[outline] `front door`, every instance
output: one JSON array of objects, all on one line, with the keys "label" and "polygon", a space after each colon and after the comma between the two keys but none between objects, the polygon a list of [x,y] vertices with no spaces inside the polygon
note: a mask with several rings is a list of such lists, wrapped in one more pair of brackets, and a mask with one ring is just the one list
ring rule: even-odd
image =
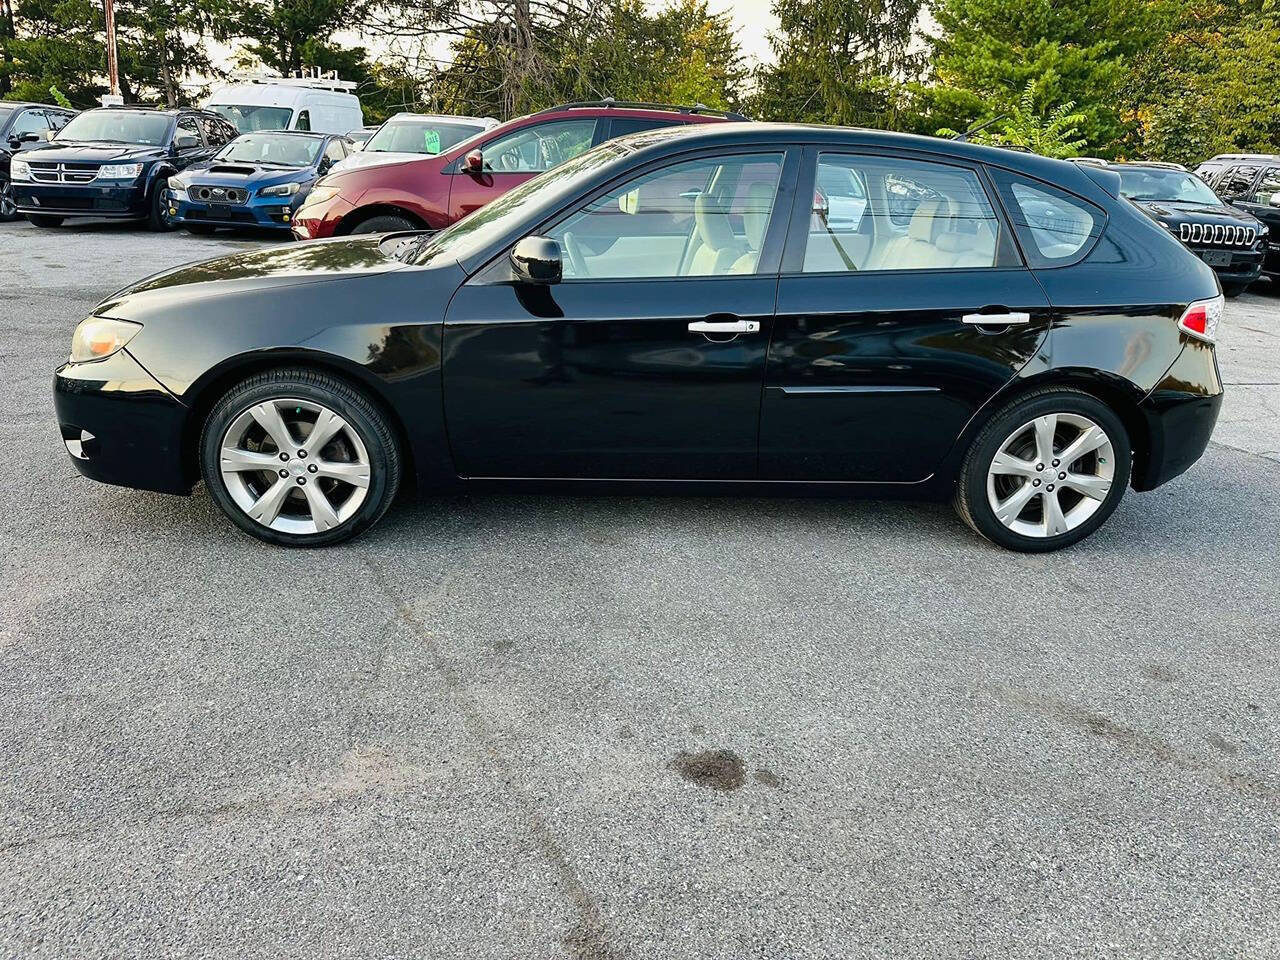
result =
[{"label": "front door", "polygon": [[763,400],[760,449],[762,478],[827,481],[914,482],[929,478],[972,416],[1034,356],[1050,325],[1049,302],[1037,281],[1022,263],[991,188],[977,167],[888,156],[810,152],[798,194],[805,197],[812,182],[812,211],[797,204],[779,286],[777,312]]},{"label": "front door", "polygon": [[759,409],[785,217],[774,216],[775,203],[789,204],[789,191],[780,191],[785,152],[709,156],[666,164],[599,195],[543,232],[559,242],[565,260],[563,281],[539,287],[511,283],[504,258],[463,286],[450,303],[445,326],[444,394],[450,444],[460,475],[471,477],[750,479],[756,475]]},{"label": "front door", "polygon": [[484,158],[483,172],[467,172],[461,169],[465,156],[450,165],[450,220],[457,220],[533,177],[590,149],[597,141],[597,119],[584,117],[530,124],[479,145]]}]

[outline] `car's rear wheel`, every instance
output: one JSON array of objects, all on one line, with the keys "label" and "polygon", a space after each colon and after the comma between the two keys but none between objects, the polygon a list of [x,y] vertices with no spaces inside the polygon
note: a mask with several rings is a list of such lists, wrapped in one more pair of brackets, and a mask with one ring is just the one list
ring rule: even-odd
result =
[{"label": "car's rear wheel", "polygon": [[402,470],[395,436],[384,414],[364,394],[346,382],[316,370],[284,369],[258,374],[233,387],[215,405],[205,425],[200,442],[200,466],[205,483],[217,504],[241,529],[266,542],[288,546],[324,546],[348,540],[367,529],[386,512],[397,492]]},{"label": "car's rear wheel", "polygon": [[26,214],[28,221],[38,227],[45,228],[55,228],[60,226],[64,222],[64,218],[60,216],[47,215],[41,214]]},{"label": "car's rear wheel", "polygon": [[419,225],[405,217],[394,215],[377,215],[364,220],[354,226],[350,232],[353,235],[416,230],[420,229]]},{"label": "car's rear wheel", "polygon": [[1001,409],[974,439],[962,468],[954,501],[958,513],[977,533],[1006,548],[1027,552],[1045,552],[1072,545],[1093,533],[1114,511],[1128,485],[1132,463],[1130,441],[1122,420],[1108,406],[1089,394],[1071,389],[1053,388],[1034,392]]}]

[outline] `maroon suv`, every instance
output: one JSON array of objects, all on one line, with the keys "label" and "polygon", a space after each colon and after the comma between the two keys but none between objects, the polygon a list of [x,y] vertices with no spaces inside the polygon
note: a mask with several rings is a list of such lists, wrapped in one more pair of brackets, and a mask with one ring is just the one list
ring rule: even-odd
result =
[{"label": "maroon suv", "polygon": [[479,134],[439,155],[404,162],[334,172],[317,183],[295,216],[291,230],[299,240],[351,234],[445,227],[519,184],[607,140],[631,133],[678,124],[747,120],[742,115],[706,109],[608,100],[566,104],[512,120]]}]

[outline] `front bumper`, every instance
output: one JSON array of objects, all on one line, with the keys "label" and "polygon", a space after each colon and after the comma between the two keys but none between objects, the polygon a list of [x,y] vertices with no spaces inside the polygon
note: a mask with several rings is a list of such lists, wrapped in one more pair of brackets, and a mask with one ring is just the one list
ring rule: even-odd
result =
[{"label": "front bumper", "polygon": [[292,227],[293,234],[298,240],[319,239],[333,237],[343,217],[355,207],[339,195],[327,200],[312,204],[304,204],[295,215]]},{"label": "front bumper", "polygon": [[294,207],[287,199],[279,198],[252,199],[246,204],[206,203],[190,200],[174,200],[171,196],[170,205],[173,221],[180,224],[198,224],[225,227],[245,227],[280,230],[289,230],[294,216]]},{"label": "front bumper", "polygon": [[1211,345],[1187,338],[1180,354],[1162,380],[1139,405],[1140,414],[1145,422],[1149,441],[1146,460],[1134,464],[1132,486],[1137,490],[1151,490],[1183,473],[1202,456],[1209,442],[1221,408],[1223,392],[1214,349]]},{"label": "front bumper", "polygon": [[133,219],[147,217],[150,211],[144,186],[138,182],[110,185],[58,185],[37,183],[29,181],[14,181],[11,187],[11,197],[20,213],[56,216],[75,216],[118,219]]},{"label": "front bumper", "polygon": [[160,492],[188,494],[195,482],[183,466],[183,435],[188,411],[186,407],[170,394],[125,349],[101,361],[63,364],[54,375],[54,405],[62,437],[74,465],[82,475],[101,482]]},{"label": "front bumper", "polygon": [[[1223,248],[1202,248],[1190,247],[1191,252],[1205,261],[1212,268],[1223,283],[1240,284],[1248,283],[1258,279],[1262,272],[1265,253],[1262,248],[1247,250],[1234,250]],[[1213,262],[1219,260],[1226,259],[1225,263]]]}]

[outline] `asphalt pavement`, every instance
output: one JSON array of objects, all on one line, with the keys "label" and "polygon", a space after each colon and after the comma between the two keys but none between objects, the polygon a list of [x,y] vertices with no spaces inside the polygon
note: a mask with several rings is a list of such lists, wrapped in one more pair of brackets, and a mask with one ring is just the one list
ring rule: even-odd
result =
[{"label": "asphalt pavement", "polygon": [[1280,298],[1264,291],[1228,303],[1220,359],[1229,390],[1216,440],[1193,470],[1152,494],[1129,494],[1101,533],[1066,553],[1023,557],[983,544],[944,505],[799,499],[470,496],[404,502],[358,542],[326,551],[275,550],[236,533],[203,491],[184,499],[103,486],[78,477],[60,443],[49,388],[74,326],[107,293],[157,268],[272,241],[156,234],[125,226],[38,228],[0,223],[0,440],[5,456],[0,502],[0,957],[656,958],[1264,957],[1280,956]]}]

